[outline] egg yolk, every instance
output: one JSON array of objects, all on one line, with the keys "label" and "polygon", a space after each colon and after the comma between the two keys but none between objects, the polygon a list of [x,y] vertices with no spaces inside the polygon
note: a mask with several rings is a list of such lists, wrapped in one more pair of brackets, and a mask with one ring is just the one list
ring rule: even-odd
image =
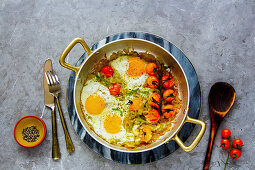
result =
[{"label": "egg yolk", "polygon": [[100,114],[103,111],[105,107],[105,102],[103,98],[97,95],[92,95],[88,97],[85,102],[85,108],[89,114],[96,115]]},{"label": "egg yolk", "polygon": [[129,63],[127,72],[130,77],[135,77],[143,75],[145,72],[145,63],[138,57],[132,57],[128,60],[128,64]]},{"label": "egg yolk", "polygon": [[111,134],[115,134],[119,132],[120,132],[120,131],[122,124],[122,119],[117,115],[109,115],[104,121],[104,127],[107,132]]}]

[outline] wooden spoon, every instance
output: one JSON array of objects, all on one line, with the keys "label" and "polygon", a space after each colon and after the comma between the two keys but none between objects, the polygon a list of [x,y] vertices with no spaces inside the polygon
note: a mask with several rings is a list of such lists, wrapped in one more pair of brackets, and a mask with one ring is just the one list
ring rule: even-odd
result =
[{"label": "wooden spoon", "polygon": [[217,82],[211,87],[208,99],[211,119],[211,128],[210,137],[209,141],[203,169],[206,170],[209,170],[211,155],[214,141],[216,133],[223,119],[226,115],[232,106],[234,102],[236,93],[235,92],[234,88],[229,84],[225,82]]}]

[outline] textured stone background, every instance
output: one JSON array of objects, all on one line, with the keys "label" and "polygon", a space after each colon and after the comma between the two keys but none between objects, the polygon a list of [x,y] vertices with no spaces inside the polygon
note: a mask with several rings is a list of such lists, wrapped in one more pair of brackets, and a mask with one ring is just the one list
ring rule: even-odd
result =
[{"label": "textured stone background", "polygon": [[[104,0],[83,1],[79,0],[0,0],[0,7],[0,85],[0,137],[0,169],[202,169],[205,154],[209,135],[210,123],[207,98],[210,87],[216,81],[227,81],[235,87],[237,95],[233,109],[223,122],[219,130],[226,128],[232,129],[232,137],[240,137],[244,142],[243,155],[239,160],[231,161],[228,169],[255,169],[255,134],[254,128],[255,124],[254,107],[255,95],[254,90],[255,54],[255,0],[229,0],[225,1],[215,0],[174,1],[164,0],[157,1],[151,0],[146,1],[132,0],[114,0],[110,1]],[[61,52],[72,39],[79,36],[84,38],[89,46],[109,35],[127,31],[143,31],[158,35],[172,42],[184,51],[193,64],[197,72],[202,90],[203,102],[200,118],[207,123],[207,131],[198,146],[191,153],[186,153],[180,149],[160,161],[144,165],[124,165],[113,162],[101,157],[89,149],[79,138],[75,133],[68,118],[65,98],[67,83],[70,71],[61,67],[58,62]],[[77,150],[71,156],[66,151],[63,131],[58,116],[58,132],[61,148],[62,158],[54,163],[51,158],[51,121],[50,112],[48,108],[43,118],[48,128],[46,139],[40,146],[32,149],[26,149],[18,145],[13,138],[13,128],[18,119],[29,114],[40,116],[43,109],[44,99],[42,79],[44,61],[48,58],[52,59],[55,72],[59,75],[62,87],[62,95],[61,102],[71,137]],[[223,164],[221,160],[226,160],[227,154],[219,147],[221,138],[218,132],[215,142],[211,163],[211,169],[223,169]],[[83,49],[76,46],[69,56],[68,62],[74,64],[83,53]],[[196,129],[186,143],[188,144],[198,132],[199,128]]]}]

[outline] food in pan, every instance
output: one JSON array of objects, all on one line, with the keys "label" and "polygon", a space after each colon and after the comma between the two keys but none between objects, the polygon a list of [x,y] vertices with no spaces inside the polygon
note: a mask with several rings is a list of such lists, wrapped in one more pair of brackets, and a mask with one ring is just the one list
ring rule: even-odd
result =
[{"label": "food in pan", "polygon": [[181,101],[178,92],[178,83],[171,71],[171,66],[167,66],[158,61],[155,57],[147,52],[138,52],[127,49],[111,54],[109,61],[105,58],[102,63],[97,63],[96,67],[88,76],[86,81],[83,86],[81,93],[81,105],[84,117],[93,131],[102,138],[111,144],[128,148],[133,148],[145,146],[156,141],[163,135],[174,127],[176,122],[175,119],[181,107]]}]

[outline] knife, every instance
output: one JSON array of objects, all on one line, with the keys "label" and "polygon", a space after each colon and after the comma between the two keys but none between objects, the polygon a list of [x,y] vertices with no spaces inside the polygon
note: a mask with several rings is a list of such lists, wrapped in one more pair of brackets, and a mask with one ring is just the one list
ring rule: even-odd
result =
[{"label": "knife", "polygon": [[49,89],[45,75],[44,72],[50,71],[48,72],[52,72],[52,63],[51,59],[47,59],[45,62],[44,67],[44,71],[43,76],[44,74],[44,100],[45,106],[51,109],[52,113],[52,158],[55,160],[60,159],[60,153],[58,141],[57,136],[56,118],[55,109],[55,103],[54,96],[50,94]]}]

